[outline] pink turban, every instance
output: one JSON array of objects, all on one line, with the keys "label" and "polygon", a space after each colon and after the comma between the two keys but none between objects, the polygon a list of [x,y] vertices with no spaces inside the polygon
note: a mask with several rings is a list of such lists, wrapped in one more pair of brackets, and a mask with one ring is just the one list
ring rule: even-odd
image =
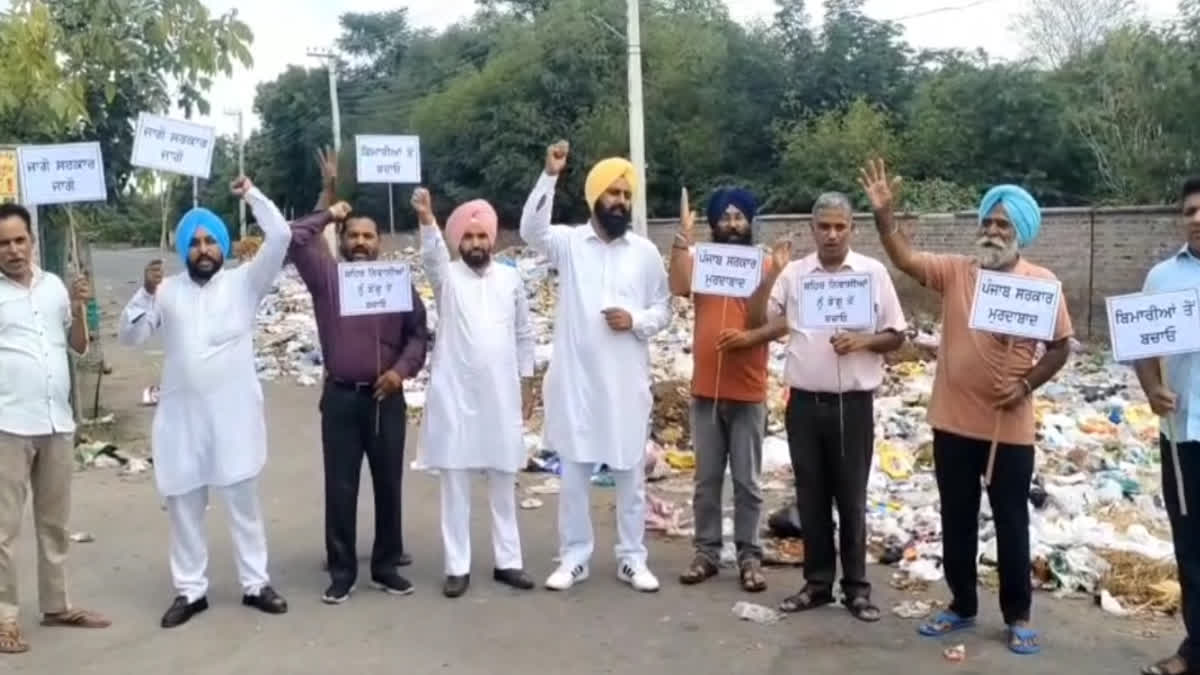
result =
[{"label": "pink turban", "polygon": [[498,223],[498,217],[493,207],[486,200],[478,199],[460,205],[451,213],[446,226],[446,235],[450,245],[454,250],[458,249],[462,238],[470,231],[481,230],[494,245],[496,239]]}]

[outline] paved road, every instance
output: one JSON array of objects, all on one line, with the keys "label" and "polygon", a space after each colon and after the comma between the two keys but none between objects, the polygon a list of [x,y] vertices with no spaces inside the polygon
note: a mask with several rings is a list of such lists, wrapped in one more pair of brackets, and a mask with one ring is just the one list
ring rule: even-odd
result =
[{"label": "paved road", "polygon": [[[886,610],[910,596],[888,588],[889,569],[872,568],[877,599],[887,614],[881,623],[866,627],[835,606],[766,627],[736,620],[729,610],[741,599],[773,604],[802,583],[798,570],[771,570],[767,594],[748,598],[729,573],[698,588],[685,589],[673,580],[689,558],[687,542],[652,540],[651,563],[665,584],[658,595],[638,595],[615,580],[613,513],[608,489],[596,488],[594,514],[598,537],[592,580],[564,595],[540,590],[522,594],[493,585],[485,503],[479,490],[474,499],[475,584],[467,596],[454,602],[440,597],[441,566],[436,479],[419,473],[406,477],[405,537],[416,562],[408,571],[418,592],[402,599],[363,589],[342,607],[325,607],[318,600],[327,580],[322,572],[322,491],[315,390],[288,385],[265,385],[272,452],[261,490],[267,516],[274,584],[291,600],[291,613],[275,618],[241,608],[223,506],[216,498],[209,519],[213,609],[179,629],[164,632],[156,624],[172,595],[165,557],[167,523],[149,478],[124,480],[111,471],[93,470],[76,476],[73,527],[95,534],[96,542],[76,545],[71,562],[73,594],[79,604],[108,612],[117,622],[109,631],[83,632],[37,628],[32,536],[26,531],[17,546],[24,593],[24,622],[33,652],[0,660],[0,671],[131,675],[170,672],[194,674],[376,672],[484,674],[511,673],[905,673],[1054,673],[1129,674],[1150,657],[1168,652],[1180,635],[1175,623],[1149,624],[1108,618],[1089,604],[1036,596],[1038,623],[1048,631],[1044,655],[1020,658],[1005,651],[995,598],[985,599],[980,629],[946,644],[917,637],[914,623],[895,618]],[[141,446],[150,411],[132,405],[137,392],[156,372],[158,358],[109,346],[107,351],[115,372],[106,381],[105,400],[132,402],[120,410],[128,446]],[[540,579],[551,571],[555,547],[555,499],[551,495],[543,508],[520,513],[527,567]],[[124,251],[97,254],[96,267],[109,286],[130,290],[148,253]],[[359,518],[360,557],[369,551],[371,537],[370,486],[365,481]],[[967,644],[967,662],[952,666],[941,657],[942,648],[958,641]],[[1162,635],[1149,639],[1140,636],[1149,627]]]}]

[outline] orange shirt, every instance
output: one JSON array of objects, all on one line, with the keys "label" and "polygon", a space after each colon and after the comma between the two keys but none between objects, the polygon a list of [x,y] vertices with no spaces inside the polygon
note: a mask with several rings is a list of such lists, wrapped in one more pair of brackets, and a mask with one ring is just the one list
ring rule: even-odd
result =
[{"label": "orange shirt", "polygon": [[[1011,410],[1001,411],[996,408],[999,398],[994,390],[1001,377],[1015,382],[1025,376],[1033,365],[1038,344],[1036,340],[1004,336],[968,328],[979,268],[972,258],[958,255],[939,255],[923,253],[918,258],[926,286],[942,295],[942,335],[938,350],[936,371],[927,420],[933,428],[969,438],[990,441],[998,414],[1000,418],[998,439],[1001,444],[1033,445],[1035,438],[1035,418],[1032,397],[1028,397]],[[1073,336],[1073,329],[1065,298],[1060,298],[1053,341],[1058,341]],[[1009,273],[1043,279],[1057,279],[1050,271],[1021,258]],[[1015,340],[1010,353],[1006,342],[1011,339]]]},{"label": "orange shirt", "polygon": [[[741,299],[701,294],[693,295],[695,314],[693,353],[694,369],[692,381],[692,395],[701,397],[742,402],[758,403],[766,400],[767,386],[767,365],[769,345],[765,343],[752,348],[719,354],[716,348],[717,339],[722,330],[729,328],[743,330],[748,327],[748,299]],[[771,263],[769,256],[764,256],[764,276],[770,273]],[[689,254],[689,280],[691,256]],[[720,377],[718,382],[718,363]]]}]

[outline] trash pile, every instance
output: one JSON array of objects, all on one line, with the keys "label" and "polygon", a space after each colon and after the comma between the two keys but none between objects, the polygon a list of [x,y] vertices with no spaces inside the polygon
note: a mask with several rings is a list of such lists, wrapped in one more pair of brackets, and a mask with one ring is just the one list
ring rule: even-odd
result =
[{"label": "trash pile", "polygon": [[[1179,606],[1168,523],[1161,499],[1157,419],[1150,411],[1130,369],[1077,346],[1068,366],[1037,394],[1036,414],[1039,424],[1037,467],[1031,497],[1031,546],[1037,585],[1045,590],[1092,595],[1114,614],[1144,611],[1174,612]],[[896,567],[893,583],[898,588],[922,589],[942,579],[939,502],[933,473],[932,432],[926,421],[939,337],[934,324],[923,320],[907,345],[888,359],[888,376],[876,399],[877,449],[868,488],[869,551],[874,562]],[[690,301],[674,299],[674,321],[651,342],[654,405],[652,435],[648,445],[648,529],[679,538],[691,536],[691,446],[689,416],[693,314]],[[323,364],[309,294],[290,265],[260,308],[256,350],[258,371],[263,380],[290,378],[307,387],[319,383]],[[764,489],[769,511],[788,508],[794,497],[783,418],[786,390],[782,383],[784,346],[772,343],[769,362],[768,437],[764,445]],[[537,340],[536,365],[541,372],[550,360],[556,278],[547,261],[528,250],[513,247],[497,255],[499,261],[516,267],[525,279]],[[525,509],[542,505],[537,496],[557,493],[557,456],[540,444],[540,421],[535,417],[526,436],[531,458],[528,470],[552,475],[526,492]],[[769,561],[788,565],[803,562],[802,525],[790,516],[780,538],[765,541]],[[437,309],[415,249],[409,248],[389,256],[409,263],[414,282],[428,310],[431,333],[437,330]],[[986,497],[981,505],[980,552],[982,565],[994,567],[996,559],[995,531]],[[410,410],[419,416],[429,375],[425,372],[405,384]],[[597,467],[596,485],[612,484],[603,467]],[[723,562],[732,563],[733,547],[729,541]],[[726,517],[726,535],[732,536],[732,518]]]}]

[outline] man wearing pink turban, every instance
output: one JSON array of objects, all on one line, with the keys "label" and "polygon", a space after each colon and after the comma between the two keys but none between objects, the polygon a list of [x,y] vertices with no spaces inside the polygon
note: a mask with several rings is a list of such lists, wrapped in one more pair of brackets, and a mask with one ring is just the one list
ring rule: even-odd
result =
[{"label": "man wearing pink turban", "polygon": [[534,370],[534,341],[524,285],[516,268],[491,263],[497,231],[497,214],[488,202],[479,199],[460,205],[450,216],[446,226],[446,240],[460,258],[453,262],[433,215],[429,192],[419,187],[412,199],[420,223],[422,263],[433,289],[439,318],[421,434],[421,463],[439,472],[441,481],[441,511],[446,577],[442,593],[451,598],[462,596],[468,588],[471,563],[470,528],[470,476],[474,471],[488,474],[495,581],[524,591],[535,585],[523,569],[515,499],[516,474],[525,462],[523,423],[531,408],[529,382]]}]

